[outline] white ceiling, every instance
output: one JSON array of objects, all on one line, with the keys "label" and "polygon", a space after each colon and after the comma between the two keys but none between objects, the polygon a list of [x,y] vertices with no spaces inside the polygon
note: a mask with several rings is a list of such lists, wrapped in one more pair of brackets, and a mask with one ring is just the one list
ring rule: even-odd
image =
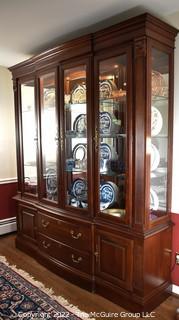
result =
[{"label": "white ceiling", "polygon": [[[80,35],[91,32],[138,14],[148,11],[166,20],[166,16],[179,11],[179,1],[177,0],[88,0],[0,0],[0,65],[7,67],[22,61],[33,55],[60,43]],[[174,24],[179,23],[179,14],[178,14]]]}]

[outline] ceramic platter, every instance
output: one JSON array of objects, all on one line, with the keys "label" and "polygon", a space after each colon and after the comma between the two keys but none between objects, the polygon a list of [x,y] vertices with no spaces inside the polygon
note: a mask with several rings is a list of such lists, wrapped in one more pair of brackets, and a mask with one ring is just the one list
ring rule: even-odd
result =
[{"label": "ceramic platter", "polygon": [[85,144],[79,144],[81,143],[78,144],[74,147],[72,153],[74,161],[75,160],[81,160],[81,161],[86,159],[87,157],[87,145]]},{"label": "ceramic platter", "polygon": [[110,113],[106,112],[101,112],[100,115],[100,132],[103,134],[109,134],[111,132],[112,120]]},{"label": "ceramic platter", "polygon": [[118,189],[117,185],[112,182],[103,182],[105,183],[101,183],[100,188],[100,210],[104,210],[108,208],[110,206],[115,202],[117,201]]},{"label": "ceramic platter", "polygon": [[47,169],[46,178],[46,190],[49,195],[55,195],[57,192],[57,179],[56,170],[52,168],[48,168],[50,169]]},{"label": "ceramic platter", "polygon": [[71,97],[72,104],[75,104],[86,103],[86,86],[84,85],[77,85],[73,91]]},{"label": "ceramic platter", "polygon": [[83,179],[76,179],[72,184],[71,188],[71,192],[70,193],[76,198],[81,198],[81,199],[86,197],[87,189],[86,181]]},{"label": "ceramic platter", "polygon": [[86,114],[79,114],[81,115],[77,116],[74,122],[73,126],[73,130],[76,132],[81,134],[82,133],[86,133],[87,125],[87,123]]},{"label": "ceramic platter", "polygon": [[160,155],[158,150],[154,144],[151,144],[151,171],[152,171],[156,170],[160,162]]},{"label": "ceramic platter", "polygon": [[150,209],[154,210],[158,210],[159,204],[159,200],[156,192],[151,188],[150,191]]},{"label": "ceramic platter", "polygon": [[162,116],[160,112],[156,107],[152,106],[152,110],[151,123],[151,135],[154,136],[158,135],[160,132],[162,128],[163,124],[163,120]]},{"label": "ceramic platter", "polygon": [[55,88],[50,88],[52,89],[48,89],[44,90],[44,104],[45,108],[55,108]]},{"label": "ceramic platter", "polygon": [[111,97],[112,95],[113,90],[117,90],[117,86],[115,84],[113,80],[103,80],[105,81],[100,81],[99,87],[100,95],[100,99],[106,99]]}]

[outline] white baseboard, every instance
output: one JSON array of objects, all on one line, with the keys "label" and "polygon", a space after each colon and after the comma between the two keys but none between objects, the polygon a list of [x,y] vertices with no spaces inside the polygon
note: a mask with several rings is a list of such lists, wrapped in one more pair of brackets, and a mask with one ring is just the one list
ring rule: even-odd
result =
[{"label": "white baseboard", "polygon": [[13,217],[11,218],[0,220],[0,235],[1,235],[13,232],[17,230],[16,217]]},{"label": "white baseboard", "polygon": [[172,285],[172,292],[179,295],[179,286],[175,285]]}]

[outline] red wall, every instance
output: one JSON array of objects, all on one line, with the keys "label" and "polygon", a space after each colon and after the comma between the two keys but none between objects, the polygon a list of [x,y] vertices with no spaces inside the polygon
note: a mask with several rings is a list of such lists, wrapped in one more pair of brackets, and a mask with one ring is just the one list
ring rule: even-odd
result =
[{"label": "red wall", "polygon": [[16,207],[15,202],[12,198],[17,192],[17,182],[12,182],[10,183],[0,183],[0,220],[8,218],[13,217],[16,215]]},{"label": "red wall", "polygon": [[173,254],[172,265],[173,270],[172,273],[172,283],[179,286],[179,265],[175,265],[175,252],[179,252],[179,214],[172,213],[172,221],[174,222],[173,235],[172,242],[173,240],[172,250]]}]

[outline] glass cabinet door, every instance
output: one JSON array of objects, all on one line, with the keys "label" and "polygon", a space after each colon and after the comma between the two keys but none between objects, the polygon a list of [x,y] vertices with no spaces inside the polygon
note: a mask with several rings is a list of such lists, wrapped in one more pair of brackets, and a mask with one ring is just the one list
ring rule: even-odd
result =
[{"label": "glass cabinet door", "polygon": [[169,55],[155,48],[152,48],[152,60],[151,83],[151,137],[150,178],[150,220],[154,221],[155,220],[167,214],[167,196],[168,154],[168,132],[169,110]]},{"label": "glass cabinet door", "polygon": [[34,80],[33,80],[22,83],[20,88],[21,96],[22,120],[22,142],[23,148],[22,152],[23,156],[23,182],[24,190],[22,191],[33,194],[37,194],[37,129],[36,125],[35,102],[35,97]]},{"label": "glass cabinet door", "polygon": [[46,74],[40,77],[40,109],[41,131],[41,138],[42,170],[42,193],[41,197],[53,201],[57,201],[58,190],[57,189],[57,160],[58,134],[57,130],[56,107],[56,77],[55,72],[51,72],[53,73]]},{"label": "glass cabinet door", "polygon": [[65,168],[65,204],[69,206],[83,209],[83,210],[88,208],[88,196],[87,192],[88,186],[88,176],[87,171],[88,155],[87,120],[87,101],[86,78],[86,68],[85,64],[80,66],[64,70],[64,98],[65,138],[64,144],[65,148],[64,158]]},{"label": "glass cabinet door", "polygon": [[99,66],[99,143],[99,160],[98,169],[100,178],[99,189],[100,211],[107,216],[114,216],[120,218],[124,218],[126,213],[126,174],[128,165],[127,160],[127,102],[126,98],[127,82],[127,55],[123,54],[106,60],[100,61]]}]

